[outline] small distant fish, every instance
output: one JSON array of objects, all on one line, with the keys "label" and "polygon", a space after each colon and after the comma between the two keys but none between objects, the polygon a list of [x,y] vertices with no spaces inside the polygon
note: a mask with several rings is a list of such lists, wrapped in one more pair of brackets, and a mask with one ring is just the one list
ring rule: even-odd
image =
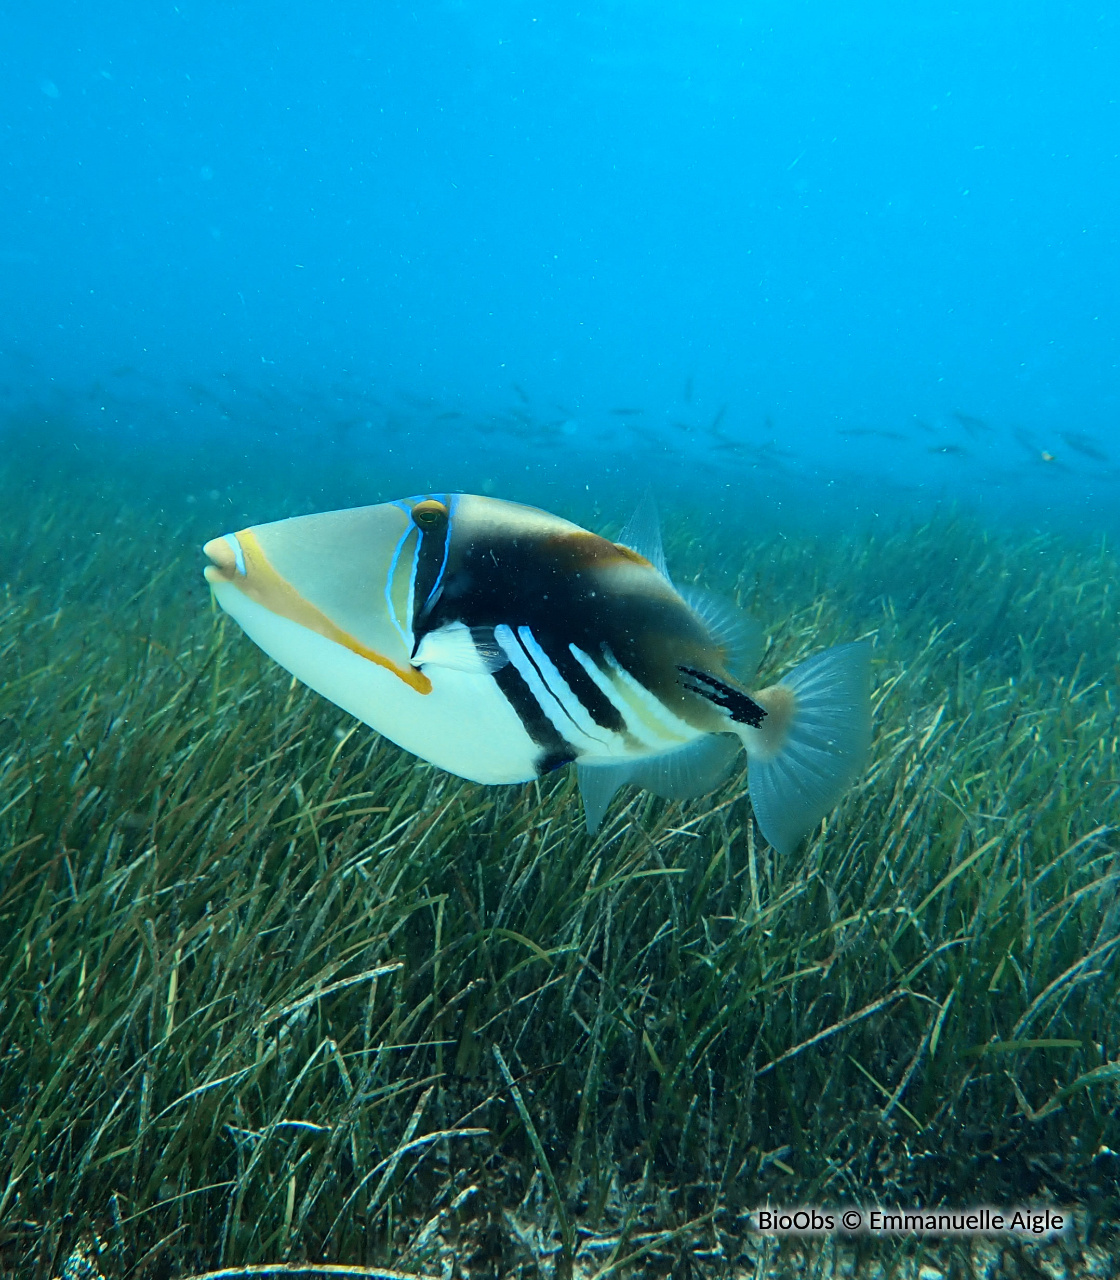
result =
[{"label": "small distant fish", "polygon": [[1039,447],[1032,436],[1025,430],[1021,428],[1014,428],[1013,435],[1022,448],[1034,458],[1038,458]]},{"label": "small distant fish", "polygon": [[984,435],[991,434],[992,428],[983,419],[958,411],[953,411],[953,416],[960,425],[974,438]]},{"label": "small distant fish", "polygon": [[683,391],[683,398],[686,403],[691,403],[693,398],[694,384],[693,376],[690,375],[686,380]]},{"label": "small distant fish", "polygon": [[908,438],[900,433],[886,430],[871,428],[851,428],[838,430],[838,435],[849,437],[874,437],[899,441],[903,441]]},{"label": "small distant fish", "polygon": [[416,395],[406,390],[399,390],[397,393],[398,397],[413,409],[429,410],[436,407],[436,401],[428,397],[424,397]]},{"label": "small distant fish", "polygon": [[1034,462],[1039,462],[1056,470],[1065,471],[1070,470],[1057,457],[1052,451],[1039,445],[1037,441],[1025,430],[1021,428],[1016,428],[1013,433],[1016,439]]},{"label": "small distant fish", "polygon": [[644,410],[640,408],[622,407],[609,408],[609,412],[614,415],[623,417],[636,416],[643,414]]},{"label": "small distant fish", "polygon": [[927,450],[930,453],[948,456],[953,456],[966,457],[970,456],[967,450],[961,446],[953,444],[942,444],[944,445],[929,446]]},{"label": "small distant fish", "polygon": [[1078,433],[1068,432],[1061,432],[1061,437],[1068,446],[1076,452],[1095,461],[1102,462],[1109,462],[1109,456],[1098,447],[1097,443],[1093,438]]},{"label": "small distant fish", "polygon": [[786,853],[822,819],[863,769],[870,740],[869,645],[852,643],[818,653],[769,687],[747,692],[761,649],[759,630],[727,606],[673,586],[668,576],[653,504],[643,503],[616,543],[533,507],[466,494],[428,494],[382,504],[261,524],[206,543],[206,576],[216,600],[267,653],[304,683],[413,754],[454,774],[486,784],[521,783],[574,761],[589,831],[596,831],[616,790],[628,782],[677,800],[707,793],[732,771],[741,745],[746,748],[750,792],[758,825],[773,847]]}]

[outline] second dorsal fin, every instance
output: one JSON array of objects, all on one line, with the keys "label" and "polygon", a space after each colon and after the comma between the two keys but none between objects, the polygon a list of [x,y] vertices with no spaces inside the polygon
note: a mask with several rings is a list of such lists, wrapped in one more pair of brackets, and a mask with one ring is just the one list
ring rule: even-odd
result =
[{"label": "second dorsal fin", "polygon": [[739,679],[749,682],[755,675],[765,647],[762,629],[758,622],[730,603],[697,588],[691,586],[678,588],[678,592],[705,625],[712,639],[721,651],[726,665]]},{"label": "second dorsal fin", "polygon": [[619,537],[618,543],[636,552],[650,562],[667,581],[669,577],[663,550],[659,517],[652,490],[647,490]]}]

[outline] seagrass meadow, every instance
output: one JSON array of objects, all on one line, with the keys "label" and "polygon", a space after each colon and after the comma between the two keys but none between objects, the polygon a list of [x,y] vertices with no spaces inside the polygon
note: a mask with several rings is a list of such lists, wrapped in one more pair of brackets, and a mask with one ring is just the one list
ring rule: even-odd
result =
[{"label": "seagrass meadow", "polygon": [[[0,1256],[3,1275],[138,1280],[281,1273],[280,1264],[335,1264],[336,1274],[440,1276],[918,1276],[1116,1275],[1120,1168],[1120,776],[1116,556],[1100,539],[993,529],[958,511],[835,536],[712,521],[701,503],[663,499],[668,558],[675,575],[734,598],[766,626],[765,678],[825,645],[866,635],[874,641],[874,752],[868,773],[795,857],[778,858],[755,831],[742,772],[713,795],[681,805],[625,790],[589,838],[570,770],[523,787],[481,788],[417,762],[291,680],[210,606],[198,545],[239,523],[419,490],[421,483],[354,492],[354,476],[286,503],[280,462],[259,491],[211,489],[198,459],[181,469],[28,428],[10,431],[0,472]],[[1076,1210],[1073,1231],[1055,1241],[760,1238],[745,1215],[764,1205],[1054,1205]],[[565,514],[610,534],[629,512],[594,513],[583,487]]]}]

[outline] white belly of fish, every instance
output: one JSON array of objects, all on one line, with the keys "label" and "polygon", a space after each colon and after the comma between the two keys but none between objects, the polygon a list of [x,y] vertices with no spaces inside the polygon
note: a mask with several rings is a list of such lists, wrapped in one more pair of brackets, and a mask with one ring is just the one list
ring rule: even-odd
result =
[{"label": "white belly of fish", "polygon": [[426,669],[433,687],[427,695],[416,692],[390,671],[258,604],[230,584],[216,583],[211,585],[219,604],[267,654],[307,686],[404,749],[448,772],[484,784],[525,782],[537,776],[535,763],[541,751],[491,676],[446,669]]}]

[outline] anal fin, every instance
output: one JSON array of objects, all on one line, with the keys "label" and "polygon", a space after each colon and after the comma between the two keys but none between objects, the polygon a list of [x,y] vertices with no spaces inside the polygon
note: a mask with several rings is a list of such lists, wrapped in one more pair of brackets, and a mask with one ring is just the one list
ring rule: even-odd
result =
[{"label": "anal fin", "polygon": [[678,748],[655,756],[613,763],[577,763],[577,773],[584,806],[588,832],[595,834],[613,797],[619,788],[628,783],[639,786],[662,798],[680,800],[706,794],[715,788],[730,774],[742,746],[737,739],[726,734],[709,734]]},{"label": "anal fin", "polygon": [[618,764],[587,764],[577,763],[577,774],[588,834],[595,835],[611,801],[619,788],[632,780],[633,762],[626,761]]},{"label": "anal fin", "polygon": [[724,734],[708,734],[684,746],[662,754],[635,762],[631,781],[658,796],[668,799],[681,800],[706,794],[716,788],[730,773],[741,750],[741,743],[737,738]]}]

